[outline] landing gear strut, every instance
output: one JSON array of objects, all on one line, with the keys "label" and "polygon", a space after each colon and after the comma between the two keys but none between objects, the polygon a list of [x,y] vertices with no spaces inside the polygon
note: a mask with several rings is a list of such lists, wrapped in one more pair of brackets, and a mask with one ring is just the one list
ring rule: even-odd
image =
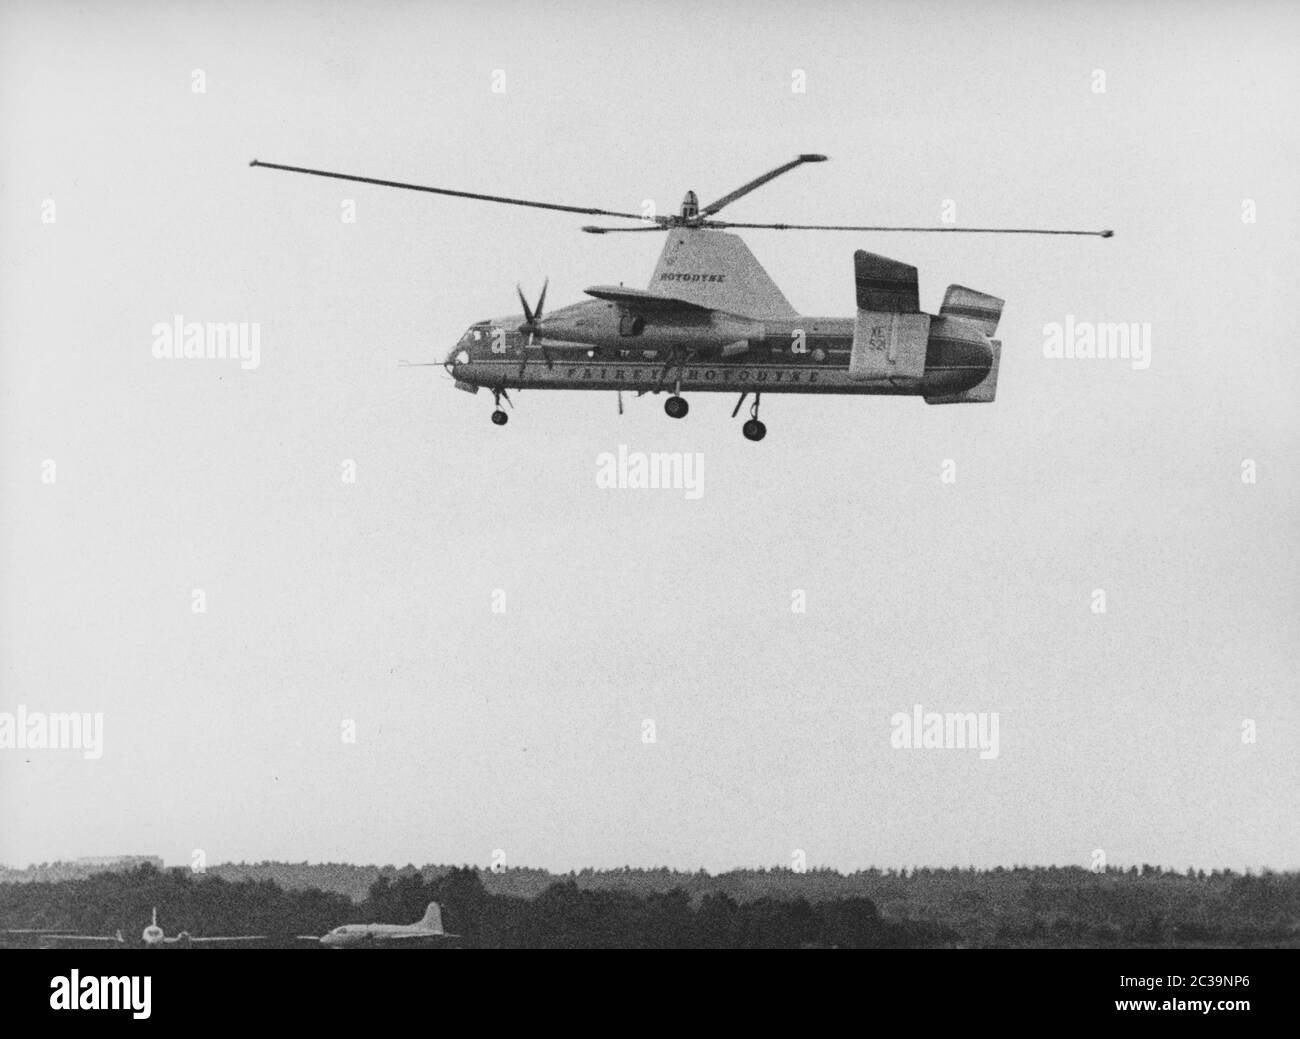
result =
[{"label": "landing gear strut", "polygon": [[512,408],[513,406],[504,387],[493,388],[494,400],[496,407],[491,416],[491,420],[495,425],[504,426],[508,421],[508,415],[505,410],[501,408],[501,402],[503,398]]},{"label": "landing gear strut", "polygon": [[[766,434],[766,425],[759,420],[758,416],[761,393],[755,393],[755,399],[750,409],[751,418],[743,424],[742,429],[743,435],[748,439],[756,442],[762,440]],[[744,401],[746,394],[742,394],[733,413],[733,418],[739,410]]]}]

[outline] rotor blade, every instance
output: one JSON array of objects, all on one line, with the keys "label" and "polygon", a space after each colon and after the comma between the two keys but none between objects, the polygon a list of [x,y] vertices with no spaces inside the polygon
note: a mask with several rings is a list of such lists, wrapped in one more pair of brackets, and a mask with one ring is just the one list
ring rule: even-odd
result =
[{"label": "rotor blade", "polygon": [[743,223],[710,220],[702,222],[704,227],[785,230],[808,230],[874,232],[1019,234],[1093,236],[1108,238],[1113,237],[1113,230],[1096,231],[1016,228],[919,227],[897,226],[813,225]]},{"label": "rotor blade", "polygon": [[639,220],[643,219],[641,214],[626,213],[598,208],[579,207],[439,188],[326,171],[264,162],[254,159],[249,166],[267,168],[337,179],[405,189],[450,196],[536,208],[584,214],[626,218]]},{"label": "rotor blade", "polygon": [[668,229],[667,224],[656,224],[651,226],[633,227],[602,227],[591,225],[582,226],[581,230],[587,233],[596,234],[600,234],[620,232],[631,232],[664,231]]},{"label": "rotor blade", "polygon": [[806,162],[819,162],[826,161],[827,156],[814,154],[802,154],[794,160],[766,173],[699,210],[699,216],[704,217],[717,212],[727,205],[781,175]]}]

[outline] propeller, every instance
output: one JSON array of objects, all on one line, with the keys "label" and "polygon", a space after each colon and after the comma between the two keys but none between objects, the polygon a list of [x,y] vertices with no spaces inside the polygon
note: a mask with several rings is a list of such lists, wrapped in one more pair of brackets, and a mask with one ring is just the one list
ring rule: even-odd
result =
[{"label": "propeller", "polygon": [[519,374],[523,375],[527,361],[526,350],[534,345],[535,337],[540,348],[548,370],[553,369],[553,360],[546,348],[543,335],[540,328],[549,281],[547,277],[539,297],[535,311],[530,307],[521,287],[517,283],[517,293],[524,312],[525,320],[516,330],[520,333],[528,333],[527,345],[522,353]]}]

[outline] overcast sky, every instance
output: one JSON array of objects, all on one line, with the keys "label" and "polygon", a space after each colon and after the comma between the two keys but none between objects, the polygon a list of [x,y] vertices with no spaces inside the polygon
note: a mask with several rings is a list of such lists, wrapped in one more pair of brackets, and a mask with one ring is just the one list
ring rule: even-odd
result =
[{"label": "overcast sky", "polygon": [[[0,14],[0,478],[0,710],[102,712],[104,752],[0,749],[0,860],[11,864],[122,852],[209,861],[492,862],[550,867],[789,865],[801,849],[811,867],[1095,863],[1300,868],[1298,437],[1296,11],[1292,5],[799,3],[510,4],[9,3]],[[996,403],[932,408],[915,398],[765,397],[763,443],[743,440],[730,396],[695,394],[687,420],[665,417],[660,396],[631,400],[620,419],[612,394],[520,393],[507,428],[490,425],[491,398],[457,393],[440,367],[399,368],[398,360],[441,360],[471,321],[516,311],[515,282],[558,308],[597,283],[647,284],[661,239],[580,234],[583,218],[249,169],[258,159],[617,210],[674,212],[689,187],[706,203],[798,153],[830,155],[730,206],[730,220],[938,224],[950,199],[959,225],[1115,228],[1114,239],[750,232],[745,240],[800,314],[853,314],[852,251],[862,247],[918,266],[923,309],[936,310],[950,281],[1006,298]],[[153,325],[183,319],[260,324],[260,365],[153,357]],[[702,453],[705,493],[597,488],[597,455],[618,450]],[[1000,753],[891,747],[892,715],[924,710],[998,713]],[[1074,321],[1149,323],[1151,364],[1044,358],[1044,325]]]}]

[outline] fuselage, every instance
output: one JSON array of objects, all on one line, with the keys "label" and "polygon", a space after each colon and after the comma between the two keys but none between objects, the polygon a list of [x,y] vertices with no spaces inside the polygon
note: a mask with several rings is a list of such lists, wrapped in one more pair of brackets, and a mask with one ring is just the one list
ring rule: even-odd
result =
[{"label": "fuselage", "polygon": [[424,939],[428,941],[444,940],[449,936],[429,930],[418,925],[402,925],[374,923],[343,925],[320,937],[321,944],[327,947],[343,948],[379,944],[391,939]]},{"label": "fuselage", "polygon": [[597,300],[569,306],[546,317],[539,330],[552,363],[548,367],[540,345],[528,346],[529,335],[519,329],[523,316],[478,322],[468,329],[446,360],[448,370],[462,386],[492,388],[642,391],[680,387],[680,392],[727,392],[940,395],[960,392],[981,383],[994,360],[987,338],[966,320],[942,316],[932,316],[922,376],[864,379],[849,372],[856,324],[854,318],[808,317],[760,321],[714,311],[691,321],[656,321],[653,314],[633,315],[614,304]]}]

